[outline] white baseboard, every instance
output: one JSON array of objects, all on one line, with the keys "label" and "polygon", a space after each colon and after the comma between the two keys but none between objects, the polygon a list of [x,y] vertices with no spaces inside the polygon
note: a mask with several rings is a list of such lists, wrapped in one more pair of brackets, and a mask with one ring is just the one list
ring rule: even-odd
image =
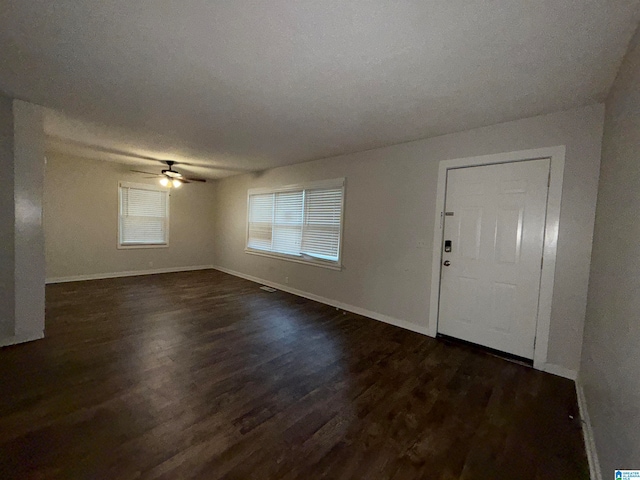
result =
[{"label": "white baseboard", "polygon": [[281,284],[273,282],[218,266],[214,266],[213,268],[222,272],[242,278],[260,284],[269,286],[288,293],[318,302],[373,319],[411,331],[429,336],[428,329],[426,326],[422,326],[386,315],[348,304],[303,291]]},{"label": "white baseboard", "polygon": [[207,265],[203,266],[195,266],[177,267],[156,269],[135,271],[116,272],[82,275],[63,277],[57,277],[46,279],[46,284],[51,284],[73,282],[90,280],[94,280],[136,276],[169,273],[192,271],[210,269],[214,269],[215,267],[211,265]]},{"label": "white baseboard", "polygon": [[582,420],[582,428],[585,446],[589,464],[590,474],[591,480],[602,480],[602,475],[597,453],[593,431],[587,407],[586,399],[583,387],[579,381],[576,381],[576,391],[581,420]]},{"label": "white baseboard", "polygon": [[562,366],[553,364],[546,363],[539,369],[545,372],[549,373],[575,381],[576,381],[578,374],[575,370],[572,370]]}]

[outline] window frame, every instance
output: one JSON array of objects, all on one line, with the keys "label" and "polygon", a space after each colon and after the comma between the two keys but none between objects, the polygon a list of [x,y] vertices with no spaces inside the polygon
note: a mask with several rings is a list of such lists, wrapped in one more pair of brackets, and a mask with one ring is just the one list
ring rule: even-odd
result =
[{"label": "window frame", "polygon": [[[245,239],[245,253],[253,255],[290,261],[291,262],[322,267],[334,270],[343,270],[342,262],[346,188],[346,178],[338,178],[334,179],[287,185],[279,187],[263,187],[248,189],[247,196]],[[338,188],[342,190],[341,200],[340,229],[338,252],[338,261],[327,260],[317,257],[303,254],[299,255],[287,254],[251,248],[248,246],[249,240],[250,198],[252,195],[265,194],[273,194],[287,192],[315,189],[323,189],[321,188],[334,189]]]},{"label": "window frame", "polygon": [[[137,183],[122,181],[118,181],[118,203],[117,220],[118,224],[117,233],[117,249],[122,250],[147,249],[168,248],[170,237],[170,199],[171,193],[170,189],[152,184]],[[166,193],[166,210],[165,225],[166,237],[164,243],[122,243],[122,188],[130,188],[162,192]]]}]

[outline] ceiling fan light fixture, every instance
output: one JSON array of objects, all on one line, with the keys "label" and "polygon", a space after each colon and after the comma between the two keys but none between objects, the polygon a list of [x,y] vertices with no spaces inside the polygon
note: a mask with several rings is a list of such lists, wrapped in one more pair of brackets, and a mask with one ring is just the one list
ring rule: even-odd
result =
[{"label": "ceiling fan light fixture", "polygon": [[137,170],[131,170],[132,172],[140,174],[145,174],[151,177],[156,177],[161,186],[167,188],[179,188],[184,184],[188,184],[194,182],[201,182],[205,184],[206,180],[202,178],[196,178],[186,177],[182,174],[171,169],[172,165],[176,162],[170,161],[165,162],[169,167],[169,169],[163,169],[160,174],[156,173]]}]

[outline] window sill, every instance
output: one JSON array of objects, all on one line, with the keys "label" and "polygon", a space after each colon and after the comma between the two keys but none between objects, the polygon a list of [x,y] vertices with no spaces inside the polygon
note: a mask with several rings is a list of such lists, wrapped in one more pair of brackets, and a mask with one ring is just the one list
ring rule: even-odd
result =
[{"label": "window sill", "polygon": [[124,245],[118,244],[117,248],[122,250],[137,249],[147,249],[168,248],[170,244],[126,244]]},{"label": "window sill", "polygon": [[245,249],[245,253],[253,255],[277,259],[324,268],[334,270],[341,271],[343,267],[339,264],[335,264],[324,262],[321,260],[314,260],[309,257],[309,259],[302,257],[296,257],[283,254],[250,249]]}]

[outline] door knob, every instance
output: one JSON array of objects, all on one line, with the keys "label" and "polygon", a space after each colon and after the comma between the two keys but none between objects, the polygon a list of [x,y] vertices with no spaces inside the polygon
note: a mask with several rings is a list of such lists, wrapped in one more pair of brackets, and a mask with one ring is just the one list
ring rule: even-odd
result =
[{"label": "door knob", "polygon": [[443,262],[443,265],[446,266],[450,266],[451,264],[452,263],[448,260],[447,260]]}]

